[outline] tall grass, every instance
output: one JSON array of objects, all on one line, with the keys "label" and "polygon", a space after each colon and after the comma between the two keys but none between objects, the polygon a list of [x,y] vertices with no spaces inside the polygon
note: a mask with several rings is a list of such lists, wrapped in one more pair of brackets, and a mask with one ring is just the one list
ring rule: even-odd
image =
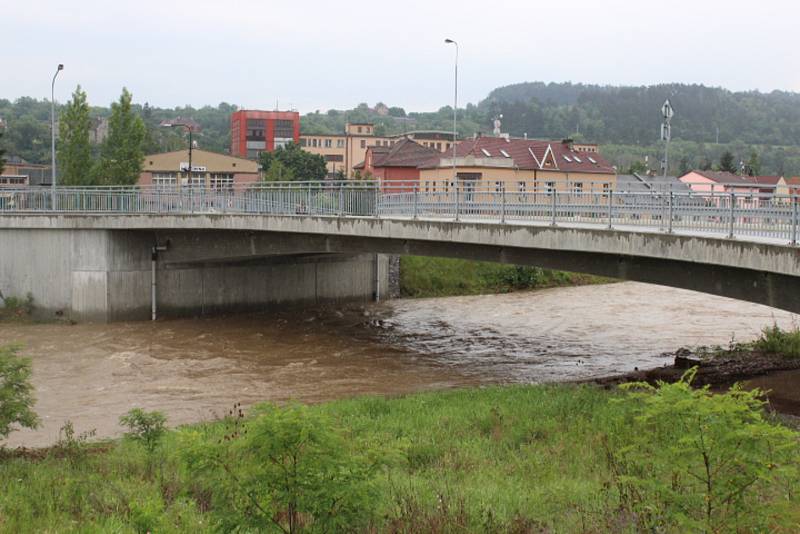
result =
[{"label": "tall grass", "polygon": [[790,330],[784,330],[775,325],[763,329],[760,337],[755,341],[753,345],[755,349],[768,353],[781,355],[792,358],[800,358],[800,330],[796,326]]},{"label": "tall grass", "polygon": [[401,278],[400,283],[401,295],[408,297],[433,297],[490,293],[505,293],[517,290],[606,282],[611,280],[594,276],[568,272],[547,270],[536,267],[530,267],[457,259],[410,256],[403,256],[401,260]]},{"label": "tall grass", "polygon": [[[620,496],[619,459],[634,458],[625,448],[644,435],[637,422],[637,410],[647,403],[618,390],[610,392],[586,386],[513,386],[427,393],[394,398],[368,397],[333,402],[307,408],[314,421],[326,421],[341,439],[339,452],[384,466],[368,475],[369,504],[357,509],[358,532],[635,532],[640,524]],[[261,472],[276,459],[261,446],[237,458],[242,463],[229,473],[198,461],[191,451],[215,447],[227,452],[229,438],[240,435],[257,444],[270,439],[269,427],[261,425],[257,439],[246,421],[233,432],[226,423],[206,423],[170,431],[152,454],[131,439],[110,443],[69,463],[55,453],[42,459],[6,458],[0,463],[0,530],[13,532],[213,532],[231,530],[248,512],[245,496],[237,497],[228,474],[239,476]],[[760,481],[751,488],[763,510],[777,511],[766,523],[774,532],[791,532],[800,525],[799,478],[792,472],[775,484]],[[648,439],[647,466],[656,466],[669,484],[672,448],[681,433],[680,425],[666,425]],[[658,531],[677,532],[680,523],[665,512]],[[299,514],[300,527],[314,528],[310,516]],[[645,496],[640,502],[657,507],[661,501]],[[765,466],[769,458],[757,457]]]}]

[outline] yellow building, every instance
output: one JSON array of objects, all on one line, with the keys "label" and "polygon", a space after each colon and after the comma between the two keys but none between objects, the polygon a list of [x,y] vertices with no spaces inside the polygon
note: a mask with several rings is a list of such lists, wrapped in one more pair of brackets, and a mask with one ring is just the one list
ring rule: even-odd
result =
[{"label": "yellow building", "polygon": [[[485,191],[500,190],[524,192],[558,190],[578,193],[613,189],[616,183],[616,170],[599,153],[596,145],[583,144],[575,145],[570,140],[558,141],[546,141],[505,137],[478,137],[456,144],[455,172],[459,180],[465,187]],[[445,153],[439,161],[420,169],[420,190],[430,190],[435,187],[448,187],[454,178],[453,158]]]},{"label": "yellow building", "polygon": [[446,152],[452,150],[452,133],[437,131],[413,131],[398,135],[386,136],[376,136],[374,132],[374,125],[370,123],[346,123],[344,134],[304,134],[300,136],[300,146],[310,153],[322,155],[325,159],[329,177],[333,177],[340,172],[344,173],[346,178],[352,178],[354,174],[354,167],[364,162],[368,146],[392,146],[398,141],[404,138],[409,138],[424,146],[436,149],[441,152]]},{"label": "yellow building", "polygon": [[144,156],[143,168],[138,181],[138,185],[152,185],[162,187],[198,187],[219,190],[231,189],[256,183],[259,179],[259,166],[257,162],[245,159],[198,149],[192,150],[191,175],[189,177],[189,149],[149,155]]}]

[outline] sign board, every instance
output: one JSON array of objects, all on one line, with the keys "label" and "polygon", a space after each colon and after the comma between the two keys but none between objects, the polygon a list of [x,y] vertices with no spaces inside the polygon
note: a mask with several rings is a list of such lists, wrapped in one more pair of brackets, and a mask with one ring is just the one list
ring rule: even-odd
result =
[{"label": "sign board", "polygon": [[[202,166],[192,165],[192,172],[207,172],[207,170],[206,166]],[[189,163],[187,162],[180,162],[179,167],[179,171],[184,172],[188,171]]]},{"label": "sign board", "polygon": [[664,118],[664,119],[669,120],[674,116],[674,110],[670,103],[669,99],[667,99],[662,107],[662,114]]},{"label": "sign board", "polygon": [[671,140],[671,127],[669,123],[662,123],[661,128],[661,140],[663,141],[667,141]]}]

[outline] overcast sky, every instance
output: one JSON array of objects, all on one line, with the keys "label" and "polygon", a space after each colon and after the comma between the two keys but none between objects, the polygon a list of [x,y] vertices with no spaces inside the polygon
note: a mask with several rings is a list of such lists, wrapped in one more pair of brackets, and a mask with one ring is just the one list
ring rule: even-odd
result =
[{"label": "overcast sky", "polygon": [[353,107],[361,102],[381,102],[411,110],[431,110],[452,103],[454,47],[443,43],[445,36],[459,41],[459,103],[480,101],[495,87],[523,81],[565,81],[607,84],[700,83],[732,89],[787,90],[800,91],[800,0],[681,0],[516,0],[512,1],[432,0],[377,1],[349,0],[229,0],[224,2],[204,0],[11,0],[4,5],[0,27],[0,98],[49,97],[51,76],[58,62],[66,64],[56,86],[56,100],[65,101],[78,83],[84,87],[92,104],[107,105],[127,85],[137,102],[163,107],[212,104],[223,101],[249,108],[298,108],[301,112]]}]

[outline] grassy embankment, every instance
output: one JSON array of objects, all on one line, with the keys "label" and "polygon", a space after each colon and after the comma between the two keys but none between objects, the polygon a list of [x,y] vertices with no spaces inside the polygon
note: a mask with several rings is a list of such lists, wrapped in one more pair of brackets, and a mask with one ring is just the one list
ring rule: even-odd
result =
[{"label": "grassy embankment", "polygon": [[74,438],[38,455],[7,454],[0,462],[0,530],[10,532],[226,532],[238,527],[247,532],[725,532],[797,532],[800,527],[800,434],[774,423],[749,393],[711,395],[680,383],[655,390],[605,390],[588,386],[519,386],[425,393],[390,399],[367,397],[308,407],[264,407],[243,418],[235,408],[225,421],[190,426],[167,432],[151,450],[133,439],[89,446]]},{"label": "grassy embankment", "polygon": [[401,261],[401,279],[400,283],[401,295],[405,297],[434,297],[491,293],[505,293],[518,290],[612,282],[613,279],[584,274],[547,270],[535,267],[529,267],[456,259],[410,256],[402,256]]}]

